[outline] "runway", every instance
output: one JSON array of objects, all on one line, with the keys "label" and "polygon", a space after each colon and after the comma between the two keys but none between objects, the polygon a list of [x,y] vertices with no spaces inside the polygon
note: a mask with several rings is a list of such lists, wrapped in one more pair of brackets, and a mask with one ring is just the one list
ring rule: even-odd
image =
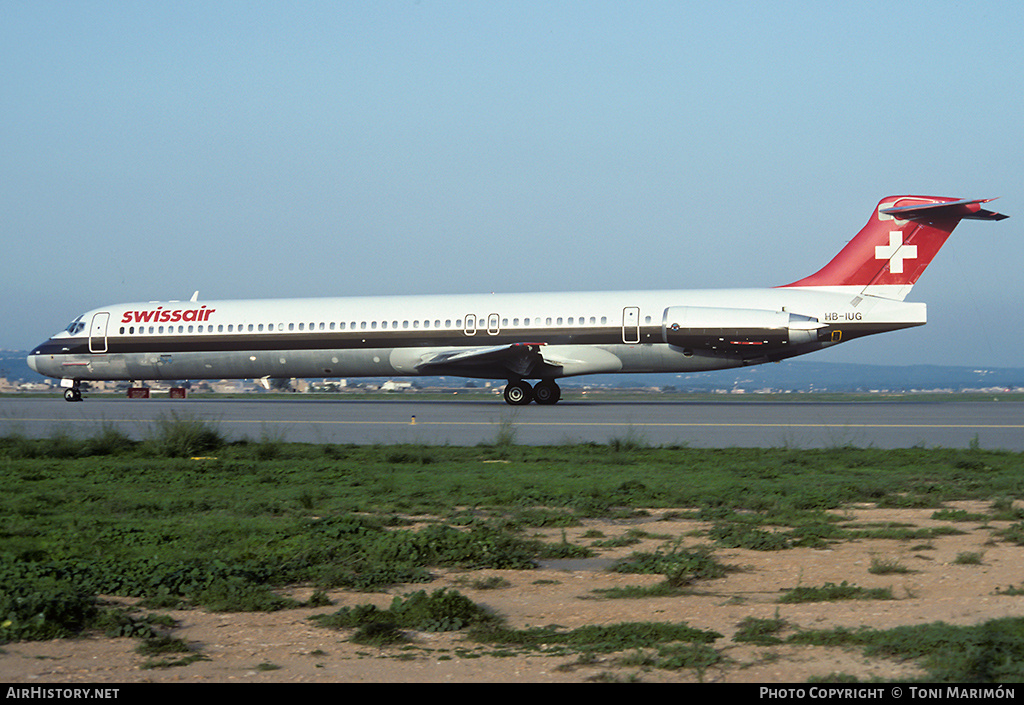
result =
[{"label": "runway", "polygon": [[605,444],[617,440],[649,446],[822,448],[845,446],[886,448],[923,447],[966,448],[976,442],[981,448],[1024,451],[1024,401],[989,402],[943,401],[760,402],[754,401],[567,401],[554,406],[509,407],[500,401],[421,401],[406,399],[385,401],[288,397],[217,399],[213,398],[128,400],[97,395],[81,403],[68,403],[59,398],[0,398],[0,437],[11,433],[43,438],[61,432],[87,437],[107,423],[140,440],[152,434],[158,420],[175,416],[208,419],[229,439],[272,439],[293,442],[360,444],[420,443],[471,446],[504,438],[523,445],[549,445],[578,442]]}]

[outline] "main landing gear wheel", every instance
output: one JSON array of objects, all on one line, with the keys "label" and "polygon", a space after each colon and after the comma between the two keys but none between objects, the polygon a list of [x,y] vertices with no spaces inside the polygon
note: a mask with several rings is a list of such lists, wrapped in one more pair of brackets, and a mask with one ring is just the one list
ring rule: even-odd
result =
[{"label": "main landing gear wheel", "polygon": [[552,405],[557,403],[560,399],[561,392],[560,388],[554,381],[548,380],[543,380],[534,387],[534,397],[537,404],[544,405]]},{"label": "main landing gear wheel", "polygon": [[506,385],[504,392],[504,399],[507,404],[512,405],[528,405],[534,398],[534,388],[528,383],[521,380],[511,381]]}]

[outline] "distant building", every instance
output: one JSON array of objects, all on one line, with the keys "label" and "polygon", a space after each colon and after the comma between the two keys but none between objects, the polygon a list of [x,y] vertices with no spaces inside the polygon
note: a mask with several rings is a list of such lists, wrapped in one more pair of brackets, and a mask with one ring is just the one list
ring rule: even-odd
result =
[{"label": "distant building", "polygon": [[381,385],[380,389],[383,391],[404,391],[412,388],[413,386],[412,382],[388,380]]}]

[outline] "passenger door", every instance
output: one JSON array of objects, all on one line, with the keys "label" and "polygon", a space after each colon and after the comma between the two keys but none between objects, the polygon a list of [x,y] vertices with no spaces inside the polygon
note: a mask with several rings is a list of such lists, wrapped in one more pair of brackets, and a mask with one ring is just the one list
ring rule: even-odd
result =
[{"label": "passenger door", "polygon": [[92,353],[106,353],[108,348],[107,337],[107,327],[110,315],[108,312],[100,312],[93,315],[89,331],[89,351]]}]

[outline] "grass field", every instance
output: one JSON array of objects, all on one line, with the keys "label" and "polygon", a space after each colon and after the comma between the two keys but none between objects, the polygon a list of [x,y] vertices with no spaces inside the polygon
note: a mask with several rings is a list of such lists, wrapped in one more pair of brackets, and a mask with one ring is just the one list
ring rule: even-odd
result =
[{"label": "grass field", "polygon": [[[534,538],[536,529],[569,526],[591,517],[630,517],[654,508],[673,508],[712,524],[703,550],[637,554],[613,569],[663,574],[668,592],[707,579],[723,568],[713,555],[717,546],[779,551],[873,536],[920,538],[912,528],[893,526],[849,528],[841,525],[841,508],[857,502],[889,507],[930,507],[957,521],[945,503],[968,499],[991,502],[991,516],[1011,523],[998,540],[1024,542],[1024,517],[1012,502],[1024,496],[1024,454],[968,448],[883,450],[843,447],[819,450],[654,448],[628,436],[600,444],[536,447],[515,445],[514,434],[499,432],[493,443],[472,447],[304,445],[272,439],[229,443],[213,423],[171,415],[154,424],[147,440],[133,441],[109,427],[86,439],[57,434],[42,440],[14,434],[0,439],[0,517],[0,642],[71,636],[97,630],[159,644],[166,627],[152,617],[105,608],[96,595],[137,596],[150,610],[190,604],[223,611],[281,610],[297,605],[274,590],[300,583],[316,587],[314,602],[328,589],[376,590],[397,584],[428,583],[432,567],[531,569],[540,559],[591,556],[592,547]],[[713,635],[679,626],[620,625],[618,632],[533,633],[506,629],[496,615],[485,615],[453,591],[416,595],[385,610],[348,610],[334,622],[360,628],[357,638],[384,645],[410,624],[419,629],[476,629],[476,638],[527,649],[533,641],[566,642],[581,653],[630,648],[640,643],[675,644],[673,656],[698,668],[714,662]],[[935,628],[936,633],[805,633],[800,639],[827,639],[927,660],[933,679],[1013,680],[1024,676],[1024,621],[1009,620],[974,629]],[[999,650],[999,661],[951,660],[945,650],[975,642]],[[830,599],[845,586],[821,586],[791,599]],[[749,632],[771,639],[771,624],[751,624]]]}]

